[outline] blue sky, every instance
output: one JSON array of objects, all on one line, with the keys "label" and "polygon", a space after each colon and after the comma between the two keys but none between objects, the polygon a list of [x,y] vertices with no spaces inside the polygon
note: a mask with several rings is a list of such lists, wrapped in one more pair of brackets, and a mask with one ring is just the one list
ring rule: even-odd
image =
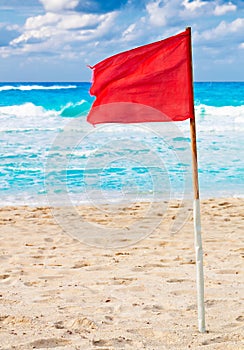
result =
[{"label": "blue sky", "polygon": [[188,26],[192,27],[193,39],[194,81],[244,81],[244,0],[225,1],[221,0],[108,0],[101,1],[93,0],[0,0],[0,81],[90,81],[91,73],[87,65],[92,65],[103,59],[116,53],[168,37],[182,31]]}]

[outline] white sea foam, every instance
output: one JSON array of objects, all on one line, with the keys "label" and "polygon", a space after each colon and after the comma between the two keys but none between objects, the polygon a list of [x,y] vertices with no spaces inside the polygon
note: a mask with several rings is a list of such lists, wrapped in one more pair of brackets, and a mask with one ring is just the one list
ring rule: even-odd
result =
[{"label": "white sea foam", "polygon": [[218,107],[203,105],[201,104],[195,108],[196,112],[196,116],[198,119],[199,130],[208,131],[244,131],[244,105],[238,106],[226,106]]},{"label": "white sea foam", "polygon": [[[197,131],[202,132],[209,132],[213,133],[226,132],[244,132],[244,105],[238,106],[228,106],[218,107],[205,105],[201,104],[202,105],[195,106],[195,112],[197,124]],[[189,131],[189,121],[187,120],[182,122],[177,122],[177,125],[181,131],[188,135]]]},{"label": "white sea foam", "polygon": [[[74,109],[88,102],[86,100],[82,99],[82,100],[75,103],[70,102],[68,103],[58,111],[53,109],[48,110],[41,106],[36,105],[30,102],[25,103],[20,105],[4,106],[0,106],[0,118],[3,117],[9,117],[7,116],[19,118],[24,117],[22,118],[29,117],[42,117],[55,116],[59,116],[66,111],[68,115],[69,110],[70,112],[70,117],[72,117],[72,109]],[[45,124],[45,120],[43,120],[44,122]]]},{"label": "white sea foam", "polygon": [[223,117],[235,117],[233,118],[244,116],[244,105],[236,106],[223,106],[219,107],[204,105],[205,104],[202,104],[195,106],[196,115],[204,117],[204,116],[208,116]]},{"label": "white sea foam", "polygon": [[78,87],[75,85],[52,85],[48,86],[38,85],[21,85],[17,86],[11,85],[3,85],[5,86],[0,86],[0,93],[1,91],[16,90],[24,91],[39,90],[51,90],[70,89],[74,89]]},{"label": "white sea foam", "polygon": [[61,110],[62,113],[66,108],[79,106],[87,102],[86,100],[82,99],[82,100],[75,103],[71,102],[67,103]]},{"label": "white sea foam", "polygon": [[54,110],[45,110],[42,106],[38,106],[32,103],[28,102],[20,105],[6,106],[1,106],[0,109],[0,117],[12,116],[19,117],[44,117],[52,115],[58,115],[58,112]]},{"label": "white sea foam", "polygon": [[1,122],[0,127],[0,131],[14,131],[18,132],[23,131],[27,132],[32,130],[35,131],[42,130],[42,132],[47,129],[51,130],[57,130],[68,122],[59,117],[59,112],[54,110],[47,110],[41,106],[38,106],[34,104],[29,102],[21,105],[5,106],[0,107],[0,120]]},{"label": "white sea foam", "polygon": [[[30,102],[19,105],[7,106],[0,106],[1,130],[7,130],[11,123],[11,131],[13,128],[26,128],[35,125],[41,128],[52,127],[56,127],[56,125],[65,125],[74,117],[78,117],[83,114],[83,122],[85,123],[84,113],[88,112],[89,105],[83,108],[82,105],[86,105],[87,101],[83,99],[75,103],[68,103],[58,111],[53,109],[45,109],[44,107],[36,105]],[[243,132],[244,128],[244,105],[238,106],[227,106],[219,107],[209,106],[201,104],[195,107],[198,131],[202,132],[206,131],[210,132],[229,131]],[[123,133],[131,132],[133,135],[133,127],[130,125],[121,124],[119,128],[114,126],[114,124],[107,124],[105,128],[98,126],[97,128],[97,132],[106,133],[113,133],[115,130]],[[187,134],[189,131],[189,121],[187,121],[173,123],[183,132]],[[159,127],[166,128],[168,129],[167,123],[160,123]],[[146,134],[146,130],[143,129],[141,133]]]}]

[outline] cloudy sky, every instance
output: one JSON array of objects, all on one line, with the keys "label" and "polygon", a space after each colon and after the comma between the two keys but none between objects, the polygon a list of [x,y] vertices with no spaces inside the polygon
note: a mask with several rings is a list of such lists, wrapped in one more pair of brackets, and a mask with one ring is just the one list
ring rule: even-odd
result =
[{"label": "cloudy sky", "polygon": [[194,75],[195,81],[244,81],[244,0],[144,0],[0,0],[0,81],[90,81],[91,73],[87,65],[92,65],[103,59],[116,53],[168,37],[182,31],[188,26],[192,26],[193,38]]}]

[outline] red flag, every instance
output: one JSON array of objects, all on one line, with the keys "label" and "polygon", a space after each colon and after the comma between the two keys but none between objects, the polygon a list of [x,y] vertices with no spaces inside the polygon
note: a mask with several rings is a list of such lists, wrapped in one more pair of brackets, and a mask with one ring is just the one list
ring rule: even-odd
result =
[{"label": "red flag", "polygon": [[150,44],[117,54],[102,61],[93,66],[93,82],[90,91],[96,98],[88,115],[87,119],[91,124],[108,123],[132,123],[145,122],[178,121],[193,118],[193,96],[192,79],[191,56],[191,36],[190,29],[186,29],[184,32],[161,41]]}]

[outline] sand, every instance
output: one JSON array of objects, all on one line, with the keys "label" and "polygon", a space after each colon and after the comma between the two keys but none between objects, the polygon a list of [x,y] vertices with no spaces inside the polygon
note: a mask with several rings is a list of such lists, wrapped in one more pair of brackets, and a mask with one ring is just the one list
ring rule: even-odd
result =
[{"label": "sand", "polygon": [[[0,209],[1,268],[0,275],[0,349],[108,349],[175,349],[226,349],[243,349],[244,322],[243,305],[244,290],[243,285],[243,233],[244,199],[227,199],[203,200],[201,204],[204,257],[206,317],[207,332],[201,335],[197,329],[197,317],[195,275],[195,256],[193,238],[192,209],[187,209],[188,215],[185,224],[177,233],[173,234],[171,224],[177,221],[178,203],[170,204],[162,215],[162,209],[166,203],[157,203],[149,214],[146,203],[138,203],[129,208],[121,207],[109,213],[106,207],[102,213],[101,208],[81,207],[74,212],[67,210],[65,218],[63,209],[20,207],[4,207]],[[82,242],[72,237],[71,232],[62,232],[70,223],[70,231],[81,233]],[[83,223],[73,218],[83,214]],[[110,234],[118,229],[118,236]]]}]

